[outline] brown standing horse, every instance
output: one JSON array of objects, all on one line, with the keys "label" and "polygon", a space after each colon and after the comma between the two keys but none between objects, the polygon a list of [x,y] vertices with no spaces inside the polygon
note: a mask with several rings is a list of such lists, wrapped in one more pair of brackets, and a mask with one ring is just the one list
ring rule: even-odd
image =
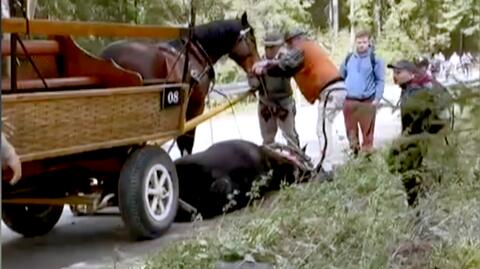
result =
[{"label": "brown standing horse", "polygon": [[[212,82],[215,76],[213,66],[222,56],[227,55],[232,59],[248,73],[255,62],[259,59],[254,32],[248,21],[246,13],[243,13],[240,19],[220,20],[201,25],[194,28],[192,44],[189,49],[189,60],[188,73],[191,87],[186,114],[187,121],[203,113],[205,106],[205,100]],[[169,42],[152,43],[133,41],[123,41],[115,42],[106,47],[100,56],[106,59],[112,59],[118,64],[123,67],[140,73],[144,80],[153,79],[164,79],[181,82],[185,59],[181,53],[186,43],[187,39],[180,39]],[[185,134],[177,138],[177,145],[182,155],[191,154],[194,142],[195,128]]]}]

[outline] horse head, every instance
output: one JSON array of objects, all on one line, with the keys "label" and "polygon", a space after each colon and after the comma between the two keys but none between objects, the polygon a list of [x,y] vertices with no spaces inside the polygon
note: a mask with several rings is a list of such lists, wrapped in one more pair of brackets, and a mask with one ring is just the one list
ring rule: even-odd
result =
[{"label": "horse head", "polygon": [[244,71],[248,73],[255,62],[260,59],[257,49],[257,46],[253,28],[248,21],[247,14],[244,12],[240,18],[214,21],[195,27],[194,32],[194,37],[200,44],[205,51],[209,58],[211,63],[215,64],[222,56],[227,55],[239,65]]},{"label": "horse head", "polygon": [[249,24],[246,12],[244,12],[239,20],[241,26],[242,26],[235,44],[229,53],[229,57],[242,67],[244,71],[248,73],[251,69],[254,63],[260,59],[259,54],[257,49],[257,45],[255,36],[254,31],[251,25]]}]

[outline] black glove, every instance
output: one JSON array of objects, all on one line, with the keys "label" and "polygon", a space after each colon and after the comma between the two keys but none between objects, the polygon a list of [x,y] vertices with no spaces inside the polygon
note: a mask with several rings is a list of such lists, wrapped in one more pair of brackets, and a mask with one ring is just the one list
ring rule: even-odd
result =
[{"label": "black glove", "polygon": [[258,77],[253,75],[254,74],[249,74],[248,77],[247,76],[249,86],[254,89],[259,89],[260,87],[260,81]]},{"label": "black glove", "polygon": [[289,111],[288,110],[281,107],[278,107],[277,109],[277,113],[280,120],[285,121],[285,120],[287,117],[289,113]]},{"label": "black glove", "polygon": [[272,117],[272,114],[269,107],[265,105],[261,107],[260,113],[264,120],[267,121]]}]

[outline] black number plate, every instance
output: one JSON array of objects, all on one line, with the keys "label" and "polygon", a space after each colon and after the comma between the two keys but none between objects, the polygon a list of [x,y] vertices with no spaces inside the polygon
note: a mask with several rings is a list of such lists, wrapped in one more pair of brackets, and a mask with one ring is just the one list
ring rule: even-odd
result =
[{"label": "black number plate", "polygon": [[181,88],[179,87],[174,87],[170,88],[166,88],[160,96],[161,100],[160,101],[160,109],[164,109],[170,107],[178,105],[181,103]]}]

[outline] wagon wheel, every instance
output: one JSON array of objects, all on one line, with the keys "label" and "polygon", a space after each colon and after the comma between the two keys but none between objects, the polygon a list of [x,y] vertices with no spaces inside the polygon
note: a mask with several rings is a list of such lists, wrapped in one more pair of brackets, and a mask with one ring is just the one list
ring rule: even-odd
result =
[{"label": "wagon wheel", "polygon": [[64,206],[40,205],[30,205],[12,204],[4,203],[2,206],[2,218],[6,225],[12,230],[26,237],[31,237],[40,236],[45,234],[52,230],[60,218],[62,214]]},{"label": "wagon wheel", "polygon": [[167,153],[159,147],[151,146],[146,146],[135,151],[129,158],[124,165],[120,174],[118,190],[119,196],[119,206],[121,215],[124,222],[133,238],[138,239],[150,239],[158,237],[170,227],[174,220],[178,206],[178,179],[174,164]]}]

